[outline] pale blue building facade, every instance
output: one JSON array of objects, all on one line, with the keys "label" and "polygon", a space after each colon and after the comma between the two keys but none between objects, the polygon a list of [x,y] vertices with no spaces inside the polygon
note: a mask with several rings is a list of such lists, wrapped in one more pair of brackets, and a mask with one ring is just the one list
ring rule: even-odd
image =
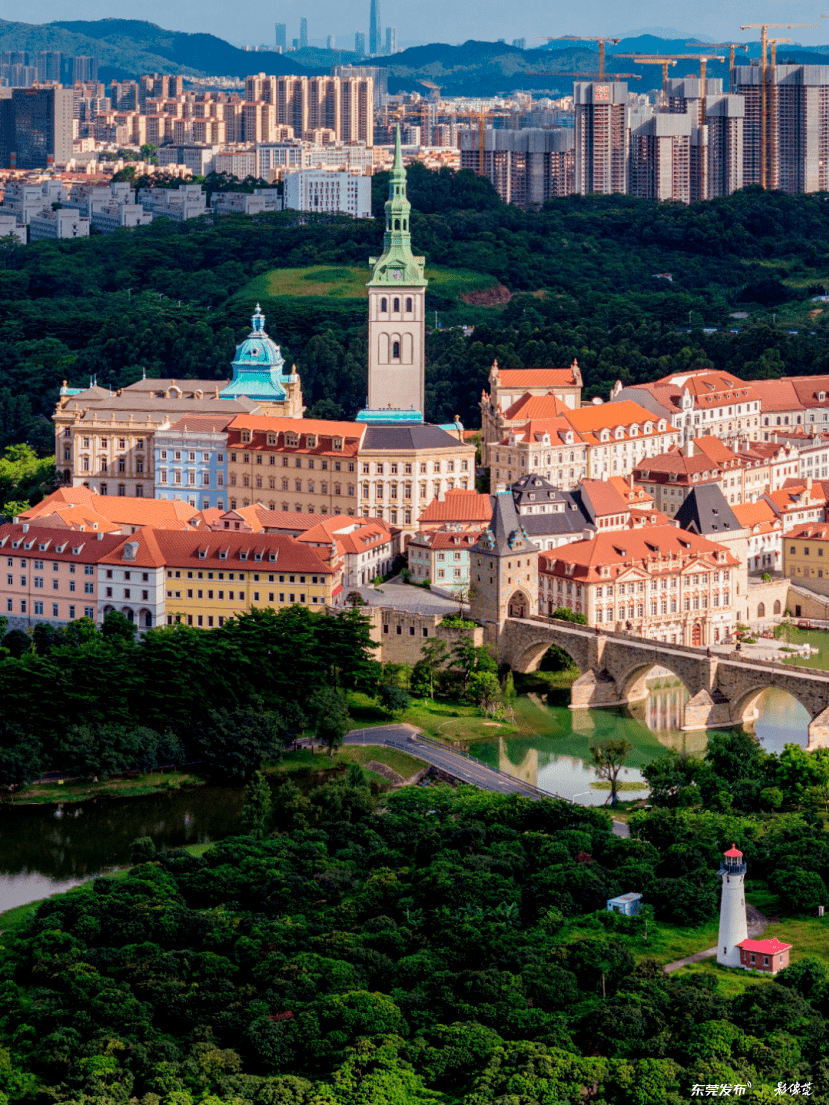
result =
[{"label": "pale blue building facade", "polygon": [[183,417],[168,427],[161,427],[154,436],[155,498],[182,501],[199,510],[211,508],[227,509],[227,427],[236,415]]}]

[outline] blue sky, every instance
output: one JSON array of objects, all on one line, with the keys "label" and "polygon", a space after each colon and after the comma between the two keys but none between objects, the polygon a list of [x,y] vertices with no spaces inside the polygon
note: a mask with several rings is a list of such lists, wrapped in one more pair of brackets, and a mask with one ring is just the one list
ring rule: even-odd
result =
[{"label": "blue sky", "polygon": [[[741,22],[818,23],[819,28],[776,32],[806,44],[829,42],[829,20],[820,20],[821,2],[808,0],[700,0],[692,5],[671,0],[641,0],[626,7],[608,0],[586,0],[576,6],[552,4],[547,0],[526,0],[514,8],[500,0],[417,0],[381,0],[382,25],[395,25],[398,41],[459,42],[469,39],[526,38],[528,46],[540,35],[608,33],[614,35],[661,28],[685,35],[706,35],[715,41],[746,41],[760,37],[757,32],[740,33]],[[353,32],[368,30],[369,0],[247,0],[243,8],[215,0],[145,0],[138,8],[125,0],[80,0],[68,8],[63,0],[27,0],[26,5],[5,11],[3,17],[37,23],[63,19],[143,18],[169,29],[210,32],[235,43],[271,42],[274,22],[286,22],[289,40],[299,35],[299,17],[307,16],[311,41],[335,34],[343,47],[353,41]]]}]

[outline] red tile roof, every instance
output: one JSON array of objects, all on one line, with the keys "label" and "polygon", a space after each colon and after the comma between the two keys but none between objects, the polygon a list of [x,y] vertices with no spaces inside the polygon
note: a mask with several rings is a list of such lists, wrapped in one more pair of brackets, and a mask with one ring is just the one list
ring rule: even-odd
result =
[{"label": "red tile roof", "polygon": [[65,529],[34,526],[25,527],[25,524],[7,523],[0,525],[0,545],[3,555],[15,557],[46,557],[51,560],[91,563],[101,561],[114,549],[119,547],[125,539],[122,534],[80,533]]},{"label": "red tile roof", "polygon": [[234,419],[234,415],[228,414],[211,417],[205,416],[185,416],[172,423],[168,430],[158,431],[163,433],[171,432],[219,433],[225,431]]},{"label": "red tile roof", "polygon": [[522,419],[538,419],[555,417],[567,409],[565,403],[553,395],[534,396],[529,393],[525,393],[504,412],[504,417],[509,420]]},{"label": "red tile roof", "polygon": [[803,404],[797,393],[792,381],[783,379],[763,380],[754,381],[752,386],[761,403],[761,409],[763,413],[798,411],[802,410]]},{"label": "red tile roof", "polygon": [[480,522],[487,525],[492,517],[492,499],[490,495],[470,490],[455,489],[446,491],[443,498],[434,498],[426,507],[419,517],[418,524],[436,522],[440,523],[451,522]]},{"label": "red tile roof", "polygon": [[[700,559],[709,567],[738,565],[738,560],[723,546],[698,535],[669,525],[600,533],[590,538],[561,546],[539,558],[539,570],[543,572],[589,582],[607,578],[613,579],[623,571],[639,562],[668,557],[690,560]],[[600,575],[600,568],[610,567],[610,577]],[[566,565],[574,565],[574,573],[567,573]]]},{"label": "red tile roof", "polygon": [[483,531],[483,527],[473,526],[462,530],[454,529],[441,529],[417,533],[408,544],[413,543],[435,549],[469,548],[475,544]]},{"label": "red tile roof", "polygon": [[324,574],[332,574],[332,569],[323,561],[317,549],[300,543],[286,534],[266,534],[201,531],[179,531],[145,528],[126,538],[121,538],[117,549],[102,559],[104,563],[125,564],[124,547],[131,542],[137,544],[136,556],[128,562],[139,566],[221,569],[236,569]]},{"label": "red tile roof", "polygon": [[791,949],[793,945],[783,943],[775,937],[770,939],[756,940],[749,938],[740,942],[737,946],[749,952],[759,953],[771,956]]},{"label": "red tile roof", "polygon": [[501,387],[577,386],[578,381],[572,366],[565,368],[541,368],[499,369],[498,373]]},{"label": "red tile roof", "polygon": [[811,522],[813,523],[804,523],[796,527],[787,534],[787,539],[791,538],[808,539],[818,541],[824,541],[829,540],[829,524],[825,523]]},{"label": "red tile roof", "polygon": [[125,526],[143,527],[148,525],[182,528],[199,512],[183,501],[134,497],[101,495],[85,487],[60,488],[20,516],[21,521],[52,513],[56,506],[67,504],[92,508],[94,512],[110,522]]}]

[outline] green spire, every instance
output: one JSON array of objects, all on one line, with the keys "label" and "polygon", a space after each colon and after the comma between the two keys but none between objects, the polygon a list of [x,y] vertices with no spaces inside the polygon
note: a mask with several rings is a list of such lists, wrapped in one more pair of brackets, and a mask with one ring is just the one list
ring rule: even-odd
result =
[{"label": "green spire", "polygon": [[396,134],[394,163],[390,178],[389,197],[385,204],[385,229],[383,253],[380,258],[371,258],[370,263],[373,267],[373,274],[368,286],[424,286],[428,283],[424,276],[425,258],[413,256],[411,248],[410,219],[411,206],[406,195],[406,171],[403,164],[400,129],[398,124]]}]

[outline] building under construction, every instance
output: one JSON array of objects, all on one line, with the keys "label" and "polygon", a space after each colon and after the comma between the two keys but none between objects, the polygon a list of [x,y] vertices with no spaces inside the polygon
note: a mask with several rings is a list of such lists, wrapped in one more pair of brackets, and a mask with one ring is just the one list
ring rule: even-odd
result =
[{"label": "building under construction", "polygon": [[483,172],[480,165],[481,153],[478,131],[467,130],[459,132],[461,168],[471,170],[490,179],[502,200],[523,207],[537,207],[552,199],[573,194],[575,178],[574,134],[572,129],[559,128],[545,129],[528,128],[519,130],[487,129],[483,137]]},{"label": "building under construction", "polygon": [[575,81],[574,86],[575,134],[575,191],[580,194],[598,194],[627,193],[629,180],[628,86],[626,82],[587,82]]},{"label": "building under construction", "polygon": [[829,66],[801,65],[768,65],[765,83],[760,62],[735,68],[736,92],[743,98],[745,106],[743,176],[745,185],[763,183],[762,167],[764,157],[766,167],[765,182],[767,187],[791,193],[803,193],[829,190]]}]

